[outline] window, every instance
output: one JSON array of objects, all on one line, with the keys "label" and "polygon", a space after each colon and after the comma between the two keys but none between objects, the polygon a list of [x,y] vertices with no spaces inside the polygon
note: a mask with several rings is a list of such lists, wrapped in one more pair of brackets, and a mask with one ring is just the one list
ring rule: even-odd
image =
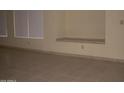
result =
[{"label": "window", "polygon": [[7,37],[7,17],[6,19],[7,15],[6,17],[6,11],[0,11],[0,37]]},{"label": "window", "polygon": [[28,20],[27,11],[16,11],[15,14],[15,22],[14,20],[15,24],[14,22],[15,26],[15,37],[28,37]]},{"label": "window", "polygon": [[36,10],[32,10],[28,11],[24,10],[26,11],[14,11],[14,31],[15,37],[20,38],[29,38],[38,39],[42,39],[43,37],[43,11]]}]

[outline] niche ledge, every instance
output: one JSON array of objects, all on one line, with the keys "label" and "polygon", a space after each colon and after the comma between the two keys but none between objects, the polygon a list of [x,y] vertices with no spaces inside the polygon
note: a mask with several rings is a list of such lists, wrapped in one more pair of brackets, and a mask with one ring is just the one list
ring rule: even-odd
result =
[{"label": "niche ledge", "polygon": [[72,38],[64,37],[62,38],[57,38],[56,41],[65,42],[69,42],[82,43],[88,43],[101,44],[105,44],[105,39],[93,39],[79,38]]}]

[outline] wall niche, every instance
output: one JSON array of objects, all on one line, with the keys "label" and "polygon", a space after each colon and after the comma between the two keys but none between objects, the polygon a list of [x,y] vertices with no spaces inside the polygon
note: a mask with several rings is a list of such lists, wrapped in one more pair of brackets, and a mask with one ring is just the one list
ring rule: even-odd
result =
[{"label": "wall niche", "polygon": [[101,10],[68,10],[61,12],[60,16],[61,20],[60,19],[61,30],[58,31],[56,41],[69,42],[76,42],[87,43],[91,43],[104,44],[105,42],[105,11]]}]

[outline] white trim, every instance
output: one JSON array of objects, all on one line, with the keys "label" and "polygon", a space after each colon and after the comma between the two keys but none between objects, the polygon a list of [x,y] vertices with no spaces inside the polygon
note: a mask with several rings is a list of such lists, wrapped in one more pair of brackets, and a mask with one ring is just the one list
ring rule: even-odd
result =
[{"label": "white trim", "polygon": [[16,37],[16,33],[15,26],[15,9],[13,12],[13,18],[14,30],[14,37]]},{"label": "white trim", "polygon": [[0,35],[0,37],[8,37],[8,35]]},{"label": "white trim", "polygon": [[66,56],[70,56],[80,58],[85,58],[97,60],[101,60],[111,62],[115,62],[119,63],[117,62],[124,63],[124,59],[120,58],[116,58],[112,57],[114,58],[110,57],[106,57],[96,56],[87,55],[79,54],[74,54],[61,52],[59,51],[60,52],[50,51],[37,49],[33,49],[25,48],[14,46],[0,45],[0,46],[9,48],[13,48],[16,49],[14,48],[20,49],[33,51],[37,52],[41,52],[50,54],[59,55]]},{"label": "white trim", "polygon": [[28,11],[30,10],[26,11],[27,15],[27,25],[28,37],[29,39],[29,15]]},{"label": "white trim", "polygon": [[13,38],[24,38],[28,39],[28,37],[20,36],[16,36]]},{"label": "white trim", "polygon": [[17,36],[13,38],[19,38],[30,39],[45,39],[42,37],[27,37],[21,36]]},{"label": "white trim", "polygon": [[44,37],[29,37],[29,39],[44,39]]},{"label": "white trim", "polygon": [[41,15],[42,19],[42,36],[40,37],[44,38],[44,12],[45,11],[41,10],[41,13],[42,17]]}]

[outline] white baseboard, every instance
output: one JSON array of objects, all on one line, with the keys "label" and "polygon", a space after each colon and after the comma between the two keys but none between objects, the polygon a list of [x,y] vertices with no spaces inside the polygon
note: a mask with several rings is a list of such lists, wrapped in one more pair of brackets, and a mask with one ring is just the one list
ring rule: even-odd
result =
[{"label": "white baseboard", "polygon": [[100,60],[114,62],[119,62],[124,63],[124,59],[122,59],[111,58],[103,57],[93,56],[85,55],[75,54],[65,53],[59,52],[49,51],[34,49],[24,48],[11,46],[1,45],[0,46],[0,47],[9,48],[17,49],[31,51],[38,52],[42,53],[41,52],[49,54],[59,55],[68,56],[76,57],[85,58],[97,60]]}]

